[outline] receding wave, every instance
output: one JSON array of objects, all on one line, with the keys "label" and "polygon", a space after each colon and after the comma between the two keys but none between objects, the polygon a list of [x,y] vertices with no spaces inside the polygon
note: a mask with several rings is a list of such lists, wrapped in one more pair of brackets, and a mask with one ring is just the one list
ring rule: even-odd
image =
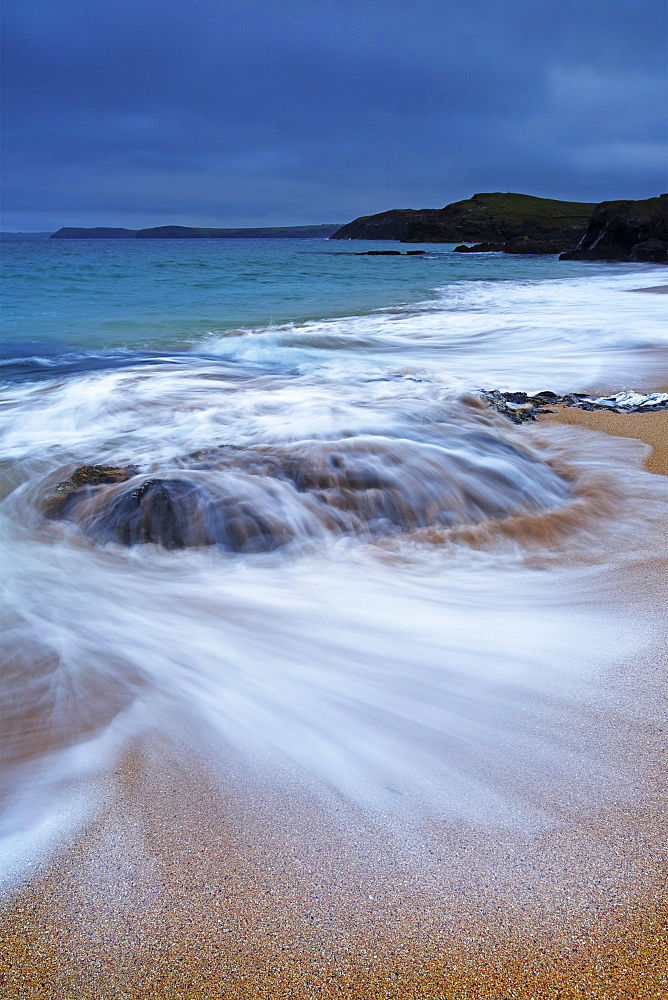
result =
[{"label": "receding wave", "polygon": [[[480,283],[457,292],[452,284],[438,305],[204,339],[191,351],[76,357],[66,371],[45,364],[46,377],[8,385],[1,411],[3,489],[0,514],[4,561],[6,845],[20,859],[67,827],[66,814],[93,797],[86,778],[107,767],[130,740],[151,727],[209,748],[220,762],[229,746],[256,762],[288,760],[321,789],[409,822],[424,815],[540,825],[574,801],[603,786],[623,794],[602,763],[568,743],[581,722],[578,693],[617,657],[635,656],[647,641],[652,624],[616,602],[614,584],[626,565],[663,555],[657,524],[665,513],[667,482],[642,471],[643,446],[558,426],[515,426],[466,389],[514,384],[523,390],[626,389],[633,373],[658,370],[658,296],[647,296],[644,329],[629,322],[639,297],[625,294],[633,274],[593,291],[556,281],[534,290]],[[539,780],[550,790],[542,799],[532,793]]]},{"label": "receding wave", "polygon": [[565,503],[571,492],[565,480],[527,451],[485,432],[468,432],[439,444],[366,436],[328,441],[302,442],[284,446],[224,447],[196,453],[147,476],[130,469],[82,469],[60,484],[44,508],[50,518],[75,521],[90,538],[127,544],[154,542],[169,548],[214,544],[233,552],[267,552],[293,541],[322,538],[328,533],[352,534],[366,539],[424,528],[449,527],[505,517],[519,511],[537,511]]}]

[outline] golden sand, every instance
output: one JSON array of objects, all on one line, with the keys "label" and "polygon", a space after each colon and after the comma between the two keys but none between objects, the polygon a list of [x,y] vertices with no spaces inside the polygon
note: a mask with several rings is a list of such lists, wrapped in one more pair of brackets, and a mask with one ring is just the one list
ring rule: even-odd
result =
[{"label": "golden sand", "polygon": [[651,473],[668,475],[668,412],[664,410],[646,413],[632,413],[626,414],[603,410],[587,411],[574,407],[554,406],[554,413],[540,417],[541,422],[553,420],[567,424],[583,426],[603,433],[641,440],[653,449],[645,462],[645,466]]},{"label": "golden sand", "polygon": [[[0,984],[5,998],[82,1000],[207,998],[300,1000],[306,998],[533,1000],[654,1000],[667,995],[668,913],[666,898],[665,726],[617,711],[613,703],[584,717],[579,743],[596,760],[610,761],[632,782],[635,794],[601,809],[573,801],[556,811],[550,828],[532,832],[492,831],[456,823],[421,832],[419,844],[394,840],[360,814],[342,819],[287,775],[279,788],[230,755],[223,779],[214,779],[192,747],[156,734],[134,747],[112,773],[99,780],[100,810],[74,844],[61,849],[42,872],[27,879],[6,906],[1,931]],[[668,413],[621,415],[561,409],[554,419],[645,440],[653,449],[652,471],[667,473]],[[609,682],[656,706],[665,680],[665,650],[656,647]],[[660,581],[649,575],[639,597],[653,605],[660,601]]]}]

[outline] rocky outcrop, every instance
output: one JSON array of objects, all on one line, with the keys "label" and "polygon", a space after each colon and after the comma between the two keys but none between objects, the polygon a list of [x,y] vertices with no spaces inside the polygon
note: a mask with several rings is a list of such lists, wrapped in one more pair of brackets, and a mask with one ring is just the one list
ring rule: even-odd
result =
[{"label": "rocky outcrop", "polygon": [[371,250],[367,251],[361,251],[355,254],[361,256],[400,256],[402,255],[401,251],[395,250],[384,250],[380,251]]},{"label": "rocky outcrop", "polygon": [[618,201],[604,202],[596,206],[586,231],[576,249],[562,254],[561,260],[610,260],[668,263],[668,195],[664,194],[659,197],[635,201]]},{"label": "rocky outcrop", "polygon": [[505,248],[506,244],[497,242],[482,242],[470,246],[465,244],[459,245],[455,247],[453,252],[470,253],[480,253],[503,252]]},{"label": "rocky outcrop", "polygon": [[360,218],[344,226],[332,235],[331,239],[378,239],[417,243],[507,242],[521,239],[546,240],[561,243],[557,251],[576,244],[586,229],[595,203],[566,202],[520,194],[496,192],[475,194],[472,198],[451,204],[441,209],[395,210]]},{"label": "rocky outcrop", "polygon": [[658,393],[640,394],[630,390],[626,390],[606,397],[594,397],[579,393],[559,395],[551,391],[545,391],[529,394],[519,391],[482,390],[480,394],[487,403],[515,423],[535,420],[538,415],[555,412],[544,407],[552,405],[562,405],[568,408],[575,407],[589,411],[601,410],[617,413],[642,413],[660,411],[668,411],[668,393]]},{"label": "rocky outcrop", "polygon": [[343,226],[332,234],[331,239],[354,239],[410,241],[411,234],[429,225],[433,215],[438,210],[430,209],[415,210],[409,209],[396,209],[374,215],[359,218]]},{"label": "rocky outcrop", "polygon": [[476,244],[472,246],[462,245],[455,247],[453,252],[480,253],[502,252],[508,254],[547,255],[553,255],[560,254],[564,249],[564,241],[560,241],[523,239],[502,243],[491,242]]},{"label": "rocky outcrop", "polygon": [[560,240],[539,240],[528,239],[524,240],[511,241],[504,246],[504,253],[509,254],[524,254],[531,255],[560,254],[564,249],[564,241]]}]

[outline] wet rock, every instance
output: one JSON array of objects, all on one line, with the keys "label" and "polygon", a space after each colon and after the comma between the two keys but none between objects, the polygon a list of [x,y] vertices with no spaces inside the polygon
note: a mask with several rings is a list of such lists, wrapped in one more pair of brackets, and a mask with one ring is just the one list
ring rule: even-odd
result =
[{"label": "wet rock", "polygon": [[84,465],[76,470],[69,479],[58,484],[56,490],[65,492],[85,486],[94,486],[125,481],[137,472],[136,468],[131,466],[125,467],[94,465]]},{"label": "wet rock", "polygon": [[492,407],[516,423],[535,419],[537,415],[554,411],[542,409],[545,404],[561,404],[568,408],[576,407],[589,411],[602,410],[619,413],[646,412],[668,409],[668,393],[641,394],[626,390],[610,396],[594,398],[582,393],[574,393],[559,395],[547,390],[530,395],[520,392],[504,392],[497,390],[486,390],[481,392],[482,398]]},{"label": "wet rock", "polygon": [[395,250],[382,250],[384,251],[376,250],[367,250],[369,251],[357,252],[356,251],[356,255],[390,256],[389,255],[395,256],[398,255],[402,255],[401,251]]},{"label": "wet rock", "polygon": [[556,402],[561,398],[555,393],[548,390],[544,390],[537,393],[531,394],[530,398],[535,401]]},{"label": "wet rock", "polygon": [[[455,431],[455,438],[466,438],[466,448],[453,450],[451,438],[443,445],[378,437],[303,442],[241,449],[220,448],[175,460],[158,476],[137,475],[128,480],[90,484],[90,475],[77,470],[75,486],[69,479],[64,503],[46,510],[49,517],[70,520],[93,541],[131,546],[150,543],[173,549],[214,544],[231,553],[267,552],[290,543],[342,533],[368,539],[425,528],[444,527],[511,515],[517,510],[558,501],[567,487],[548,469],[538,469],[533,459],[496,435]],[[533,404],[517,404],[503,400],[509,414]],[[499,460],[490,471],[487,462],[490,454]]]},{"label": "wet rock", "polygon": [[463,244],[455,247],[453,252],[500,252],[504,251],[506,244],[497,242],[483,242],[470,246]]},{"label": "wet rock", "polygon": [[455,247],[453,252],[467,252],[471,253],[490,252],[503,252],[509,254],[525,254],[529,255],[554,254],[559,254],[565,250],[564,240],[546,240],[522,239],[503,243],[497,242],[491,242],[479,243],[472,246],[462,245]]},{"label": "wet rock", "polygon": [[46,500],[45,513],[50,517],[57,517],[62,516],[65,509],[70,506],[74,497],[88,495],[96,487],[125,482],[137,474],[138,469],[133,466],[84,465],[75,470],[70,478],[58,483],[53,494]]},{"label": "wet rock", "polygon": [[152,543],[171,549],[216,544],[230,552],[247,552],[270,551],[290,540],[290,527],[272,515],[271,504],[262,505],[263,496],[254,502],[242,493],[237,497],[229,490],[209,489],[206,483],[182,476],[149,478],[123,489],[120,483],[105,484],[96,489],[78,488],[66,495],[66,502],[56,506],[47,504],[46,515],[55,519],[66,519],[77,523],[84,533],[98,542],[114,542],[128,546]]}]

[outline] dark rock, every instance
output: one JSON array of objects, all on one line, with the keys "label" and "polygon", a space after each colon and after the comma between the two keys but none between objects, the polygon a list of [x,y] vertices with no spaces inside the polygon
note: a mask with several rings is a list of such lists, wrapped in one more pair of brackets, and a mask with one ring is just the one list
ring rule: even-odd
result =
[{"label": "dark rock", "polygon": [[401,251],[395,250],[382,250],[384,251],[368,250],[370,251],[357,252],[356,255],[372,255],[376,256],[401,255]]},{"label": "dark rock", "polygon": [[341,228],[332,235],[331,239],[379,239],[418,243],[505,242],[522,238],[561,241],[561,247],[575,244],[585,230],[595,204],[591,203],[565,202],[513,193],[478,193],[471,198],[457,202],[440,209],[397,209],[357,219]]},{"label": "dark rock", "polygon": [[102,480],[100,485],[76,485],[69,481],[61,486],[68,488],[60,497],[52,498],[46,504],[45,515],[53,519],[66,519],[77,523],[86,535],[99,542],[115,542],[127,546],[149,543],[159,544],[169,549],[216,544],[231,552],[253,552],[270,551],[290,540],[289,526],[277,525],[257,507],[233,496],[223,496],[210,490],[200,482],[180,476],[146,479],[125,489],[116,489],[123,480]]},{"label": "dark rock", "polygon": [[412,255],[421,255],[426,254],[426,250],[410,250],[405,252],[407,256]]},{"label": "dark rock", "polygon": [[101,486],[125,482],[137,474],[138,470],[135,466],[122,467],[95,465],[84,465],[76,470],[69,479],[58,483],[53,494],[46,500],[45,511],[46,515],[53,518],[64,516],[66,512],[72,505],[73,498],[90,495],[94,488]]},{"label": "dark rock", "polygon": [[631,248],[630,261],[663,263],[667,263],[667,243],[658,239],[652,238],[636,244]]},{"label": "dark rock", "polygon": [[419,226],[437,210],[429,209],[416,210],[408,209],[397,209],[366,217],[362,217],[338,229],[330,238],[335,239],[401,240]]},{"label": "dark rock", "polygon": [[533,254],[537,255],[548,254],[561,254],[564,250],[564,240],[542,240],[526,239],[507,242],[503,248],[504,253],[509,254]]},{"label": "dark rock", "polygon": [[119,493],[92,517],[83,520],[83,524],[88,533],[103,541],[115,541],[125,545],[144,543],[158,543],[169,549],[204,544],[212,544],[226,536],[225,525],[212,499],[201,486],[186,479],[149,479],[134,488]]},{"label": "dark rock", "polygon": [[596,206],[587,229],[575,250],[563,253],[560,259],[569,260],[609,260],[630,261],[635,260],[662,263],[668,262],[667,250],[668,240],[668,194],[658,197],[637,201],[624,201],[604,202]]},{"label": "dark rock", "polygon": [[526,393],[522,392],[506,392],[502,393],[503,397],[509,402],[514,403],[526,403],[529,399]]},{"label": "dark rock", "polygon": [[550,390],[545,390],[531,395],[529,398],[535,401],[540,401],[553,403],[558,401],[562,398]]},{"label": "dark rock", "polygon": [[500,252],[504,250],[506,246],[506,243],[487,242],[479,243],[472,246],[464,245],[463,244],[456,247],[453,252]]},{"label": "dark rock", "polygon": [[668,393],[637,394],[627,390],[608,397],[593,398],[582,393],[571,393],[561,396],[549,391],[544,391],[531,395],[520,392],[502,392],[498,390],[482,390],[482,396],[489,405],[516,423],[535,419],[537,415],[555,412],[551,410],[542,408],[546,403],[561,404],[568,408],[575,407],[589,411],[600,411],[622,413],[664,411],[668,410]]},{"label": "dark rock", "polygon": [[84,486],[94,486],[125,481],[137,472],[135,467],[123,467],[92,465],[84,465],[75,471],[69,480],[59,483],[56,489],[67,491]]}]

